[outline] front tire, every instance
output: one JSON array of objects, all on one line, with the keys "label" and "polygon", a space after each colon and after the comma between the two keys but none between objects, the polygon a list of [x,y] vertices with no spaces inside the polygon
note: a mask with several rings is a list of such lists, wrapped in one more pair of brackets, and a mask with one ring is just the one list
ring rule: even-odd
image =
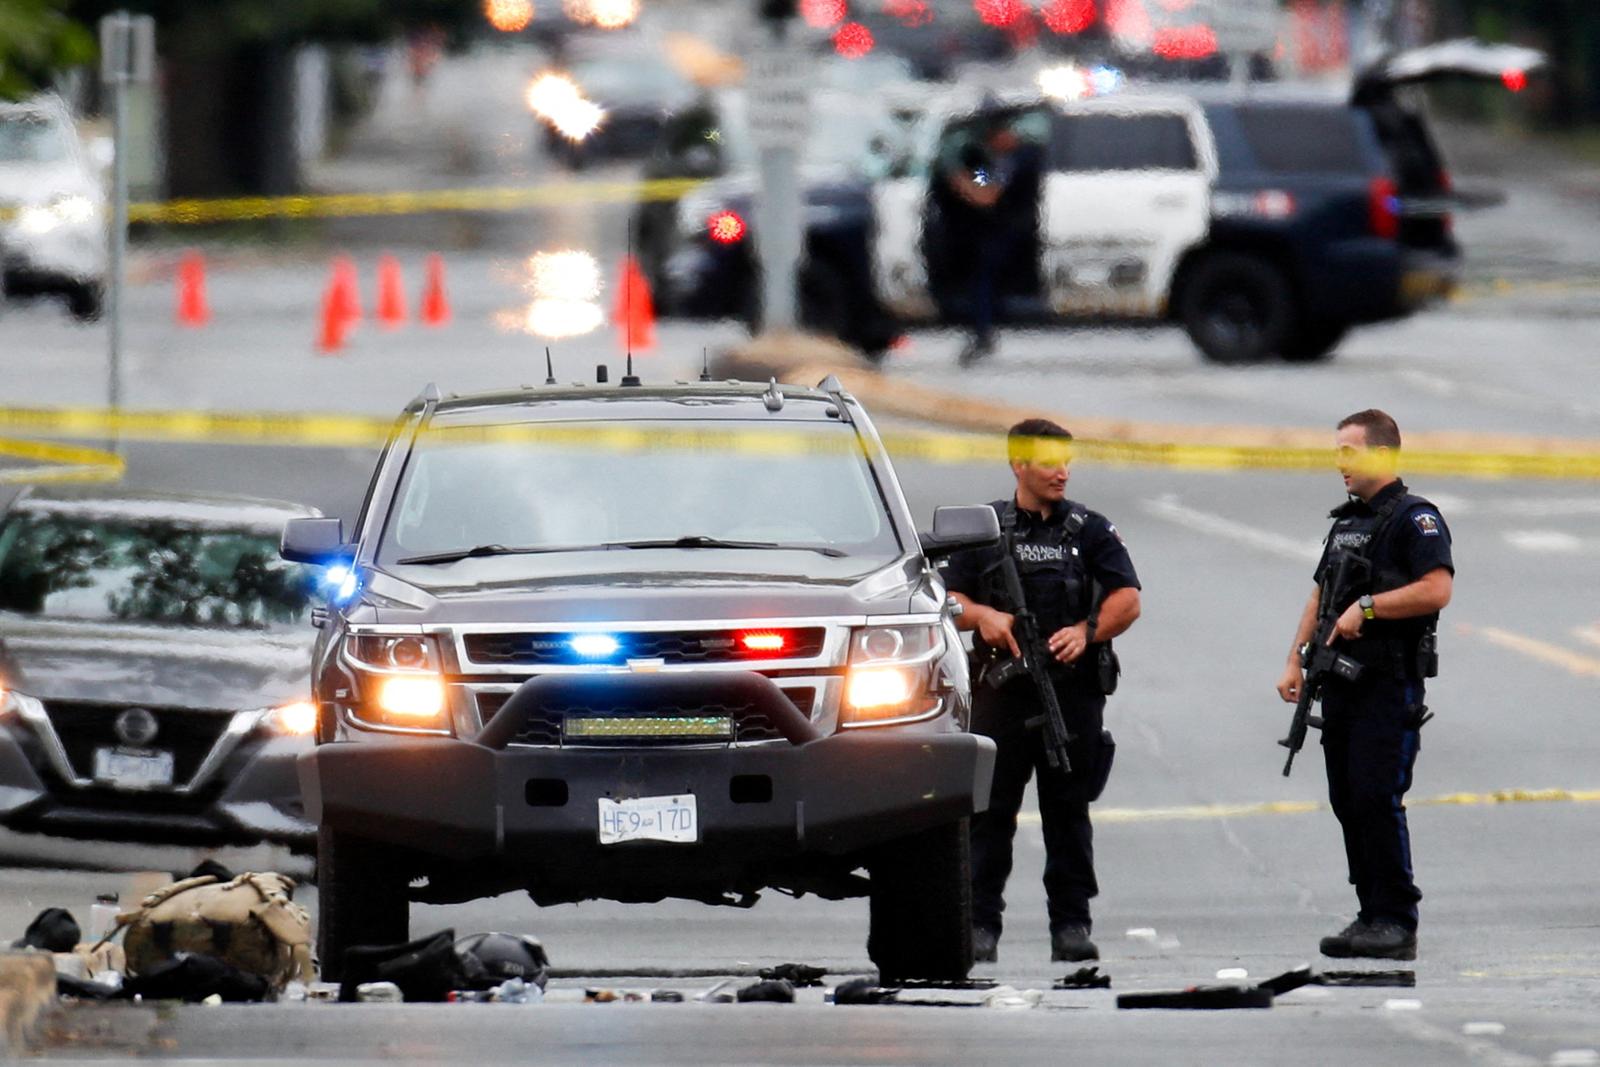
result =
[{"label": "front tire", "polygon": [[317,842],[317,869],[318,903],[317,950],[323,981],[341,981],[345,951],[352,946],[400,944],[409,939],[408,876],[397,849],[323,826],[319,828]]},{"label": "front tire", "polygon": [[1258,257],[1229,252],[1210,253],[1196,265],[1183,286],[1178,305],[1179,317],[1195,345],[1207,359],[1218,363],[1235,364],[1261,361],[1280,351],[1294,329],[1295,309],[1290,285],[1278,269]]},{"label": "front tire", "polygon": [[868,862],[870,881],[868,954],[880,970],[880,982],[907,980],[960,981],[966,978],[973,964],[970,852],[968,820],[964,819],[901,839],[879,848]]}]

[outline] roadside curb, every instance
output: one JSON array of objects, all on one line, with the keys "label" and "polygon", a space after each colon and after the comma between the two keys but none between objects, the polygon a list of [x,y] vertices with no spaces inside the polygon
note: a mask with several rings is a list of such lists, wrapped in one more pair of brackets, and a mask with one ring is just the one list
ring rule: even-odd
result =
[{"label": "roadside curb", "polygon": [[[830,373],[875,413],[923,421],[948,429],[982,433],[1002,433],[1024,418],[1044,416],[1066,424],[1077,438],[1101,444],[1160,448],[1221,450],[1237,454],[1277,452],[1315,458],[1315,465],[1326,466],[1332,445],[1333,425],[1322,429],[1240,425],[1197,425],[1086,417],[973,397],[913,383],[880,371],[841,347],[823,339],[784,337],[769,341],[761,337],[721,355],[717,376],[758,380],[774,377],[789,384],[812,386]],[[1600,440],[1463,431],[1424,431],[1406,434],[1406,452],[1412,455],[1503,457],[1600,462]]]},{"label": "roadside curb", "polygon": [[27,1049],[28,1041],[46,1014],[56,1005],[56,972],[51,958],[48,954],[0,952],[0,1060]]}]

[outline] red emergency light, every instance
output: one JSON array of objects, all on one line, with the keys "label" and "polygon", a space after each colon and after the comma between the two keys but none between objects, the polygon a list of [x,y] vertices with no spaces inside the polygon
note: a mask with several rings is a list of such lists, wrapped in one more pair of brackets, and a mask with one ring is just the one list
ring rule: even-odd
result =
[{"label": "red emergency light", "polygon": [[800,9],[801,16],[808,25],[817,29],[827,29],[837,25],[846,18],[847,10],[845,0],[801,0]]},{"label": "red emergency light", "polygon": [[870,53],[875,45],[875,39],[869,28],[858,22],[847,22],[836,31],[833,38],[834,49],[838,55],[848,59],[859,59]]},{"label": "red emergency light", "polygon": [[981,21],[991,26],[1004,28],[1010,26],[1023,16],[1027,9],[1022,0],[974,0],[974,8]]},{"label": "red emergency light", "polygon": [[1518,68],[1506,68],[1501,75],[1501,79],[1506,88],[1514,93],[1519,93],[1526,87],[1528,79],[1526,71]]},{"label": "red emergency light", "polygon": [[1194,24],[1189,26],[1160,28],[1155,31],[1151,48],[1156,55],[1169,60],[1192,60],[1203,59],[1216,54],[1218,47],[1215,33],[1209,25]]},{"label": "red emergency light", "polygon": [[1039,12],[1048,29],[1057,34],[1066,35],[1077,34],[1089,28],[1094,21],[1096,13],[1094,0],[1051,0]]},{"label": "red emergency light", "polygon": [[746,652],[771,655],[783,652],[787,648],[788,640],[784,633],[769,631],[743,632],[738,638],[739,647]]},{"label": "red emergency light", "polygon": [[711,240],[719,244],[730,245],[739,242],[746,233],[746,225],[742,217],[732,210],[722,210],[711,215],[707,220],[708,234]]}]

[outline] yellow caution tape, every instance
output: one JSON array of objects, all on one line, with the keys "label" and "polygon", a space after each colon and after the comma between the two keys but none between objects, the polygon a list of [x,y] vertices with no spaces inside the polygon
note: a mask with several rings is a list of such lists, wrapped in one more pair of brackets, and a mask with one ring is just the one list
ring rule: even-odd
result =
[{"label": "yellow caution tape", "polygon": [[[176,411],[115,411],[85,408],[50,409],[0,408],[0,431],[51,438],[112,439],[219,444],[249,444],[309,447],[377,447],[386,440],[394,424],[392,419],[338,414]],[[583,425],[532,422],[435,428],[432,432],[445,444],[519,440],[565,446],[582,445],[608,451],[634,451],[670,448],[787,454],[833,448],[831,439],[798,430],[792,433],[724,428],[713,425],[641,428],[625,424]],[[1092,462],[1199,470],[1330,470],[1334,461],[1331,450],[1321,448],[1075,439],[1072,455]],[[1407,451],[1404,461],[1406,472],[1472,478],[1522,478],[1600,480],[1600,446],[1588,450],[1507,452],[1479,451]],[[895,458],[940,464],[1005,463],[1008,445],[1003,434],[900,431],[884,434],[885,447]],[[854,448],[853,443],[841,436],[837,447]]]},{"label": "yellow caution tape", "polygon": [[0,484],[32,484],[70,482],[107,482],[119,480],[125,471],[124,459],[114,453],[82,446],[0,438],[0,455],[31,461],[36,465],[0,468]]},{"label": "yellow caution tape", "polygon": [[130,204],[129,222],[182,225],[284,218],[320,218],[406,215],[460,211],[505,212],[588,203],[622,203],[677,199],[702,183],[702,179],[660,179],[644,181],[587,182],[565,181],[519,186],[374,193],[176,200]]},{"label": "yellow caution tape", "polygon": [[[1312,801],[1268,801],[1252,803],[1195,805],[1139,808],[1097,808],[1094,814],[1095,821],[1102,823],[1193,821],[1229,818],[1309,813],[1330,810],[1328,803]],[[1600,789],[1579,790],[1557,789],[1508,789],[1486,792],[1461,792],[1408,800],[1407,808],[1494,805],[1530,803],[1600,803]],[[1041,821],[1037,813],[1026,812],[1019,815],[1019,822],[1036,825]]]}]

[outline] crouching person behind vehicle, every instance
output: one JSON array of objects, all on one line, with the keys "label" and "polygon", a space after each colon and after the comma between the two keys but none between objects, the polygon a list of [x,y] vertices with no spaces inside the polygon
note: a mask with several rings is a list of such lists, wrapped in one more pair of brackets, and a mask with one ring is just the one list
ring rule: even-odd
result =
[{"label": "crouching person behind vehicle", "polygon": [[989,808],[972,819],[974,954],[977,961],[995,961],[1018,814],[1028,779],[1036,773],[1046,853],[1045,873],[1053,960],[1098,959],[1091,933],[1090,900],[1097,894],[1089,804],[1100,795],[1109,772],[1113,748],[1102,722],[1106,695],[1114,690],[1118,668],[1110,643],[1140,615],[1139,581],[1121,536],[1105,517],[1065,498],[1071,459],[1071,433],[1047,419],[1029,419],[1011,428],[1007,452],[1016,485],[1012,499],[993,502],[1003,532],[1000,547],[965,552],[951,559],[945,584],[964,609],[958,625],[974,632],[975,679],[972,730],[996,740],[997,759]]}]

